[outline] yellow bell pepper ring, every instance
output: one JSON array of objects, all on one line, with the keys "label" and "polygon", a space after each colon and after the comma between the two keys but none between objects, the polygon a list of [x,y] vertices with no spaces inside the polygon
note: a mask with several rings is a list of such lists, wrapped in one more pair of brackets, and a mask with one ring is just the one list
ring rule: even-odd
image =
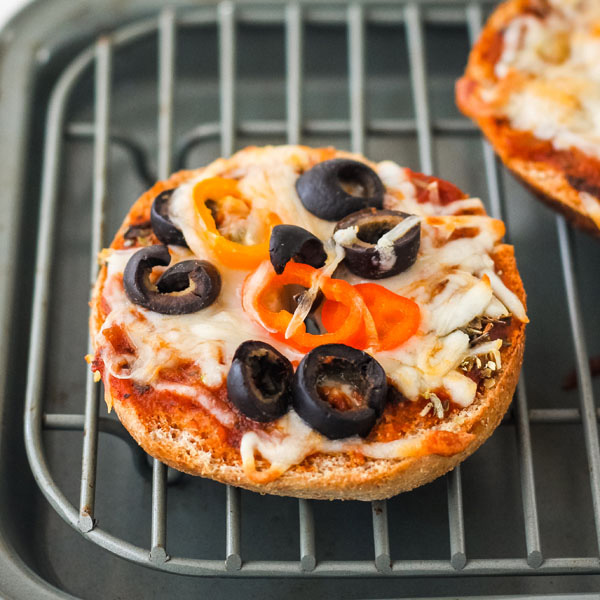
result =
[{"label": "yellow bell pepper ring", "polygon": [[269,241],[272,229],[276,225],[281,224],[281,219],[273,212],[265,211],[264,217],[260,219],[263,224],[266,235],[263,241],[253,244],[245,244],[234,241],[228,238],[219,231],[213,213],[207,204],[208,200],[216,203],[237,198],[238,202],[227,202],[229,209],[237,208],[241,218],[245,218],[242,213],[250,214],[252,210],[251,202],[243,198],[239,190],[237,181],[219,177],[214,177],[197,182],[193,190],[193,197],[195,209],[204,227],[199,232],[200,236],[220,263],[229,268],[251,270],[256,268],[260,263],[269,258]]}]

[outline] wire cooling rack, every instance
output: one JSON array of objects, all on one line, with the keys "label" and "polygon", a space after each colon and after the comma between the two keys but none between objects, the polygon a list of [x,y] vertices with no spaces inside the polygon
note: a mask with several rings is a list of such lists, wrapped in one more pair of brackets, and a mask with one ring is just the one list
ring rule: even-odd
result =
[{"label": "wire cooling rack", "polygon": [[[190,575],[269,576],[428,576],[557,573],[600,573],[600,556],[544,558],[540,537],[530,425],[537,423],[581,423],[587,456],[596,536],[600,544],[600,453],[597,423],[568,227],[560,216],[555,219],[578,377],[580,408],[528,409],[523,373],[515,397],[513,417],[518,439],[518,455],[526,553],[508,558],[479,558],[467,556],[460,466],[446,477],[450,553],[446,560],[395,560],[391,553],[386,502],[372,502],[373,549],[363,560],[317,560],[312,502],[298,500],[299,544],[297,561],[243,560],[240,531],[241,507],[239,489],[226,488],[226,553],[207,560],[169,554],[167,543],[167,499],[169,476],[166,466],[154,459],[152,470],[152,504],[149,547],[136,546],[101,528],[95,519],[96,473],[99,432],[119,436],[131,445],[143,470],[145,457],[118,422],[99,416],[100,389],[88,371],[84,414],[47,413],[44,409],[44,371],[47,340],[52,252],[59,201],[59,181],[65,137],[93,140],[93,193],[90,283],[97,275],[96,255],[106,242],[104,224],[109,195],[107,175],[109,143],[116,142],[129,151],[142,178],[151,182],[154,177],[144,162],[143,150],[132,140],[110,129],[113,58],[116,49],[158,35],[158,178],[166,178],[201,141],[220,139],[221,155],[231,155],[238,134],[285,135],[290,144],[300,143],[304,135],[350,133],[352,151],[363,152],[366,134],[412,133],[417,135],[421,171],[435,173],[433,142],[435,134],[473,135],[473,126],[464,118],[431,118],[424,30],[425,24],[450,22],[464,24],[472,42],[480,32],[486,2],[430,1],[416,2],[336,2],[326,5],[310,1],[290,4],[226,2],[178,12],[170,8],[99,38],[72,61],[58,79],[49,103],[47,118],[25,416],[26,447],[33,473],[47,499],[64,519],[91,541],[128,560],[165,571]],[[285,32],[286,119],[241,119],[236,114],[236,33],[239,23],[264,23],[282,24]],[[220,120],[203,123],[176,141],[173,134],[176,41],[181,27],[200,24],[217,30],[219,69]],[[349,119],[305,119],[302,112],[304,27],[310,23],[335,23],[346,27],[347,39]],[[405,29],[414,111],[412,118],[368,119],[365,104],[366,58],[365,25],[378,22],[402,24]],[[52,478],[42,439],[43,430],[83,430],[83,447],[79,508],[73,505]],[[66,122],[67,106],[76,85],[88,68],[94,69],[95,104],[93,122]],[[490,146],[481,142],[492,216],[502,218],[504,210],[498,167]]]}]

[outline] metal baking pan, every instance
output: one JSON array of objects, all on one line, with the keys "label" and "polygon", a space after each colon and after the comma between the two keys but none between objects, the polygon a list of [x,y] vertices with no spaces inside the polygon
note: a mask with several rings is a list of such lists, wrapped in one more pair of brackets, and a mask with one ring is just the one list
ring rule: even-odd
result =
[{"label": "metal baking pan", "polygon": [[[460,0],[408,2],[195,2],[46,0],[31,3],[0,35],[0,134],[4,149],[0,266],[0,592],[8,598],[162,598],[166,597],[255,598],[528,597],[592,597],[600,588],[600,484],[596,392],[586,359],[600,352],[597,266],[600,254],[597,242],[576,232],[534,200],[499,167],[474,127],[458,114],[453,101],[453,83],[464,67],[468,49],[491,5]],[[443,176],[485,201],[491,214],[505,218],[528,294],[530,316],[524,373],[510,413],[489,442],[450,476],[384,503],[304,502],[237,491],[206,480],[180,476],[147,459],[102,404],[82,359],[87,349],[87,304],[94,252],[113,234],[133,200],[156,178],[176,168],[198,166],[245,145],[288,142],[348,148]],[[563,381],[576,368],[579,388],[564,391]]]}]

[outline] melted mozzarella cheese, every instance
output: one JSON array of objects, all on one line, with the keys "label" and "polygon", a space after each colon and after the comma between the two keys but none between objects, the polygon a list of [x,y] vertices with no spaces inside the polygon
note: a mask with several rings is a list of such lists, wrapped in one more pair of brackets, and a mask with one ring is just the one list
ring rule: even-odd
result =
[{"label": "melted mozzarella cheese", "polygon": [[340,229],[334,233],[333,240],[338,244],[342,246],[350,246],[360,241],[357,236],[358,230],[358,226],[352,226],[346,228]]},{"label": "melted mozzarella cheese", "polygon": [[193,400],[197,403],[226,427],[233,427],[235,424],[235,418],[232,412],[224,409],[217,405],[211,393],[208,393],[193,386],[178,383],[159,381],[155,384],[154,389],[158,391],[167,391]]},{"label": "melted mozzarella cheese", "polygon": [[[439,336],[444,336],[457,329],[464,326],[475,318],[483,313],[492,300],[492,291],[489,278],[478,279],[465,273],[456,273],[449,276],[444,290],[435,296],[430,305],[430,324]],[[470,279],[470,282],[465,283],[465,279]]]},{"label": "melted mozzarella cheese", "polygon": [[[410,179],[406,169],[402,168],[392,161],[383,161],[378,164],[376,170],[382,182],[389,192],[397,191],[406,202],[413,203],[417,203],[417,192],[416,187]],[[394,196],[387,193],[388,200],[394,202]]]},{"label": "melted mozzarella cheese", "polygon": [[453,401],[463,407],[467,407],[472,403],[477,391],[477,384],[470,378],[456,371],[451,371],[442,379],[442,385],[450,395]]},{"label": "melted mozzarella cheese", "polygon": [[460,200],[456,200],[444,206],[440,207],[439,214],[452,215],[463,212],[471,212],[475,214],[479,213],[481,214],[485,213],[485,208],[480,198],[467,198]]},{"label": "melted mozzarella cheese", "polygon": [[489,280],[494,293],[501,302],[522,322],[527,323],[529,320],[525,312],[523,305],[516,295],[510,290],[506,286],[494,271],[490,269],[484,269],[482,272],[483,276],[487,276]]},{"label": "melted mozzarella cheese", "polygon": [[500,319],[509,316],[509,312],[502,302],[495,297],[494,296],[486,308],[484,314],[485,316],[496,319]]},{"label": "melted mozzarella cheese", "polygon": [[[388,442],[376,442],[366,443],[359,437],[346,438],[342,440],[330,440],[309,427],[292,408],[286,415],[279,420],[276,433],[270,436],[257,432],[248,432],[243,436],[240,447],[240,452],[244,469],[247,475],[256,482],[265,483],[278,477],[292,466],[301,463],[306,457],[318,452],[332,454],[356,451],[369,458],[382,459],[401,459],[416,456],[421,453],[424,440],[430,435],[431,430]],[[269,468],[258,470],[256,464],[256,454],[270,462]]]},{"label": "melted mozzarella cheese", "polygon": [[394,249],[394,242],[396,241],[421,222],[421,218],[414,216],[409,216],[379,238],[376,245],[379,252],[380,260],[380,266],[383,270],[387,269],[391,269],[395,262],[396,256]]}]

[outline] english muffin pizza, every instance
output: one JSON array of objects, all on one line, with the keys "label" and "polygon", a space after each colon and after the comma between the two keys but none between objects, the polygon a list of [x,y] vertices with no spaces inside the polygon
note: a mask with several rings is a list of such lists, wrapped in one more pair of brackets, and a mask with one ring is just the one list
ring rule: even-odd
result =
[{"label": "english muffin pizza", "polygon": [[90,324],[95,353],[89,360],[98,380],[103,379],[107,404],[146,452],[177,469],[255,491],[309,498],[376,500],[419,486],[445,473],[474,451],[497,427],[512,398],[521,365],[526,321],[525,296],[511,247],[502,243],[504,223],[486,216],[481,200],[469,197],[453,185],[387,161],[377,163],[333,148],[283,147],[248,148],[199,170],[180,172],[157,184],[136,201],[110,247],[101,252],[101,268],[92,299]]},{"label": "english muffin pizza", "polygon": [[457,83],[457,102],[462,111],[476,121],[507,166],[533,189],[540,198],[564,214],[578,226],[596,235],[600,235],[600,3],[596,0],[510,0],[498,7],[489,20],[479,40],[473,48],[464,77]]}]

